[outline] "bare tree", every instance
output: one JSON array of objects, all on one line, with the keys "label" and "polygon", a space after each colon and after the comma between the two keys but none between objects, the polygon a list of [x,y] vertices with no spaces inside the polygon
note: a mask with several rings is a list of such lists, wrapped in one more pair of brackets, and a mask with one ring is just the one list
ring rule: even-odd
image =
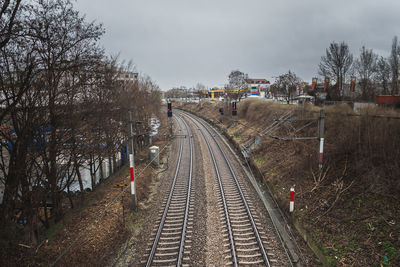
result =
[{"label": "bare tree", "polygon": [[377,72],[375,78],[376,82],[380,84],[382,87],[382,92],[385,96],[386,95],[389,93],[389,85],[391,69],[390,65],[388,61],[388,60],[381,56],[377,62]]},{"label": "bare tree", "polygon": [[248,89],[248,85],[246,81],[247,78],[248,80],[248,74],[246,74],[238,70],[232,70],[228,76],[228,84],[225,88],[225,90],[229,98],[234,99],[236,100],[241,98],[243,96],[242,95],[246,94]]},{"label": "bare tree", "polygon": [[[30,30],[29,37],[36,40],[37,49],[41,60],[39,65],[42,73],[42,97],[41,102],[45,111],[43,124],[49,126],[48,141],[41,154],[41,162],[45,179],[44,183],[49,190],[56,222],[62,218],[61,196],[62,188],[61,182],[63,170],[59,163],[61,158],[70,156],[65,151],[63,145],[69,137],[67,125],[63,123],[68,116],[68,110],[61,108],[66,104],[65,97],[71,88],[65,79],[74,68],[83,68],[91,64],[93,58],[97,58],[102,51],[97,49],[96,42],[103,32],[102,26],[92,23],[86,23],[68,0],[59,0],[55,1],[40,1],[36,4],[31,6],[31,15],[32,19],[27,26]],[[62,162],[71,162],[66,157]]]},{"label": "bare tree", "polygon": [[165,96],[168,98],[182,98],[187,96],[187,88],[185,87],[182,87],[178,88],[173,88],[167,91],[166,90]]},{"label": "bare tree", "polygon": [[[2,60],[0,68],[2,68],[0,75],[0,87],[5,88],[9,85],[6,84],[7,76],[6,72],[10,73],[10,71],[17,72],[19,68],[24,68],[28,67],[31,71],[24,71],[25,79],[21,81],[23,86],[18,86],[17,90],[13,92],[3,92],[5,97],[0,99],[0,103],[3,107],[0,113],[0,123],[3,123],[3,119],[7,116],[12,108],[16,105],[27,89],[32,76],[32,71],[35,63],[34,60],[34,51],[32,51],[32,43],[24,38],[27,30],[22,27],[24,19],[19,17],[21,6],[21,0],[11,2],[9,0],[3,2],[0,7],[0,49],[3,54]],[[25,57],[29,66],[22,66],[25,65],[22,60],[20,61],[21,57]],[[13,62],[6,61],[12,57],[17,60]],[[17,51],[21,46],[25,46],[24,50]],[[15,69],[5,70],[6,65],[7,66]],[[6,57],[7,53],[10,57]]]},{"label": "bare tree", "polygon": [[376,74],[377,68],[377,62],[378,56],[374,53],[372,49],[366,49],[364,45],[360,51],[360,56],[355,62],[354,67],[357,72],[360,79],[361,90],[362,92],[361,98],[364,100],[374,100],[375,92],[372,81],[373,76]]},{"label": "bare tree", "polygon": [[19,11],[21,4],[21,0],[16,0],[11,2],[10,0],[6,0],[1,4],[0,9],[0,48],[2,48],[10,41],[11,37],[16,29],[16,20],[17,14]]},{"label": "bare tree", "polygon": [[248,75],[238,70],[233,70],[228,76],[228,87],[234,90],[243,90],[247,89],[247,82],[244,80],[248,78]]},{"label": "bare tree", "polygon": [[293,98],[293,96],[296,92],[301,86],[301,79],[293,72],[289,70],[287,73],[281,75],[276,79],[274,87],[275,88],[282,94],[285,95],[287,103],[289,104],[291,99]]},{"label": "bare tree", "polygon": [[392,74],[391,89],[391,94],[394,95],[399,93],[399,72],[400,50],[397,36],[395,36],[392,41],[392,46],[391,53],[389,59]]},{"label": "bare tree", "polygon": [[[326,51],[326,55],[321,57],[321,61],[319,65],[319,75],[330,78],[336,82],[336,86],[331,88],[328,92],[328,96],[332,99],[340,99],[340,93],[342,92],[343,84],[348,73],[352,66],[353,60],[353,56],[350,52],[348,45],[344,42],[340,43],[332,42],[329,47]],[[342,98],[345,97],[343,93]]]},{"label": "bare tree", "polygon": [[[11,221],[16,212],[28,221],[31,241],[35,242],[34,229],[37,221],[41,220],[45,227],[49,227],[52,219],[59,221],[63,215],[63,207],[60,202],[66,190],[69,196],[71,186],[77,178],[82,192],[84,188],[79,168],[86,166],[91,169],[92,181],[98,169],[102,175],[101,163],[104,159],[114,157],[115,162],[116,150],[121,148],[121,141],[127,138],[127,109],[134,111],[136,121],[140,120],[144,121],[142,128],[147,131],[148,120],[152,114],[156,113],[160,105],[160,88],[148,77],[144,77],[142,81],[125,82],[119,78],[128,67],[104,56],[104,51],[98,47],[97,40],[104,32],[101,25],[87,22],[73,7],[69,0],[58,0],[46,1],[36,0],[24,6],[21,14],[19,34],[9,39],[7,44],[0,48],[0,103],[3,109],[0,119],[3,125],[0,129],[0,139],[2,143],[0,153],[0,179],[5,186],[3,202],[0,206],[0,230],[7,229],[2,226]],[[38,217],[38,208],[44,208],[44,218]]]},{"label": "bare tree", "polygon": [[197,83],[195,87],[194,93],[196,97],[200,98],[205,95],[206,90],[207,88],[204,84],[200,83]]},{"label": "bare tree", "polygon": [[[35,151],[40,144],[40,131],[37,126],[40,118],[36,109],[38,97],[38,92],[31,89],[37,85],[35,78],[40,73],[37,65],[38,59],[34,43],[30,39],[26,37],[26,28],[19,35],[12,38],[5,37],[2,41],[4,45],[0,46],[0,102],[2,106],[2,111],[0,115],[0,120],[5,127],[0,133],[2,142],[0,153],[0,177],[1,181],[4,185],[4,191],[3,202],[1,205],[0,228],[14,216],[15,211],[29,220],[30,226],[34,226],[31,223],[38,198],[31,193],[37,184],[34,167],[35,165]],[[3,11],[9,5],[9,1],[2,3],[2,20],[8,17],[3,12],[17,12],[15,11]],[[18,23],[25,23],[22,20]],[[4,37],[1,33],[0,38]]]},{"label": "bare tree", "polygon": [[201,83],[197,83],[195,87],[195,89],[199,91],[204,90],[206,90],[206,86],[205,85]]}]

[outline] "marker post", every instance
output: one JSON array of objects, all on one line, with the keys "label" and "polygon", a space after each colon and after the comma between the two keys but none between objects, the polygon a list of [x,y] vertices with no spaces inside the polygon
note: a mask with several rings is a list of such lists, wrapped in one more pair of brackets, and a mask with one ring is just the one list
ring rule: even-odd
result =
[{"label": "marker post", "polygon": [[323,166],[323,158],[324,140],[324,122],[325,116],[324,111],[322,108],[320,111],[320,115],[319,119],[318,128],[319,148],[319,169],[321,170]]},{"label": "marker post", "polygon": [[293,212],[294,210],[294,199],[295,191],[293,186],[290,190],[290,212]]},{"label": "marker post", "polygon": [[130,111],[129,110],[130,128],[131,148],[130,155],[129,153],[130,171],[130,176],[131,190],[132,206],[132,210],[137,211],[137,201],[135,189],[135,176],[134,157],[134,146],[133,133],[132,116],[132,112]]}]

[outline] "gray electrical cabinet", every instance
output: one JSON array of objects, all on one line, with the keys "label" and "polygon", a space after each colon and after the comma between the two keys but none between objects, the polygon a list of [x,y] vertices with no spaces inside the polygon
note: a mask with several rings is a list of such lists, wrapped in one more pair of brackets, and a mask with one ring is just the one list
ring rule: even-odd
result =
[{"label": "gray electrical cabinet", "polygon": [[159,147],[157,146],[153,146],[149,148],[150,150],[150,160],[154,166],[158,167],[159,165]]}]

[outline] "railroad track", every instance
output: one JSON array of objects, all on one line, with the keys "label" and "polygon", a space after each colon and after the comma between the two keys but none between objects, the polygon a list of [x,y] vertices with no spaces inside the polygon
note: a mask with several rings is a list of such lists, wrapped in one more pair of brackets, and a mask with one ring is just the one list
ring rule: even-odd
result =
[{"label": "railroad track", "polygon": [[152,238],[153,242],[149,244],[145,258],[141,263],[145,266],[189,266],[190,260],[191,236],[193,229],[193,224],[194,204],[193,195],[194,189],[192,185],[193,177],[193,157],[194,151],[192,137],[189,127],[185,121],[178,116],[175,116],[177,124],[180,128],[179,132],[180,139],[178,160],[168,196],[164,203],[163,208],[160,212],[160,217],[152,233]]},{"label": "railroad track", "polygon": [[272,253],[267,253],[270,244],[267,236],[265,232],[259,229],[263,228],[251,199],[249,198],[245,188],[239,180],[229,159],[220,144],[213,129],[211,129],[202,121],[186,113],[178,112],[185,117],[190,119],[198,128],[206,143],[212,160],[216,175],[216,181],[220,197],[220,216],[222,221],[224,221],[224,249],[226,264],[235,266],[280,266],[286,264],[277,262]]}]

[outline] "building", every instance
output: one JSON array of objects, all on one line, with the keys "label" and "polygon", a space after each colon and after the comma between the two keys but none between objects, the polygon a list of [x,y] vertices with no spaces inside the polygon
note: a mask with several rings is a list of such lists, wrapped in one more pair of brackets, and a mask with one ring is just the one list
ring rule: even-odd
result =
[{"label": "building", "polygon": [[119,81],[130,82],[128,81],[134,82],[138,80],[138,73],[130,72],[121,72],[118,76],[117,80]]},{"label": "building", "polygon": [[260,96],[261,92],[267,92],[270,83],[268,80],[264,79],[258,79],[248,78],[250,79],[245,79],[245,80],[248,85],[250,95],[256,96]]}]

